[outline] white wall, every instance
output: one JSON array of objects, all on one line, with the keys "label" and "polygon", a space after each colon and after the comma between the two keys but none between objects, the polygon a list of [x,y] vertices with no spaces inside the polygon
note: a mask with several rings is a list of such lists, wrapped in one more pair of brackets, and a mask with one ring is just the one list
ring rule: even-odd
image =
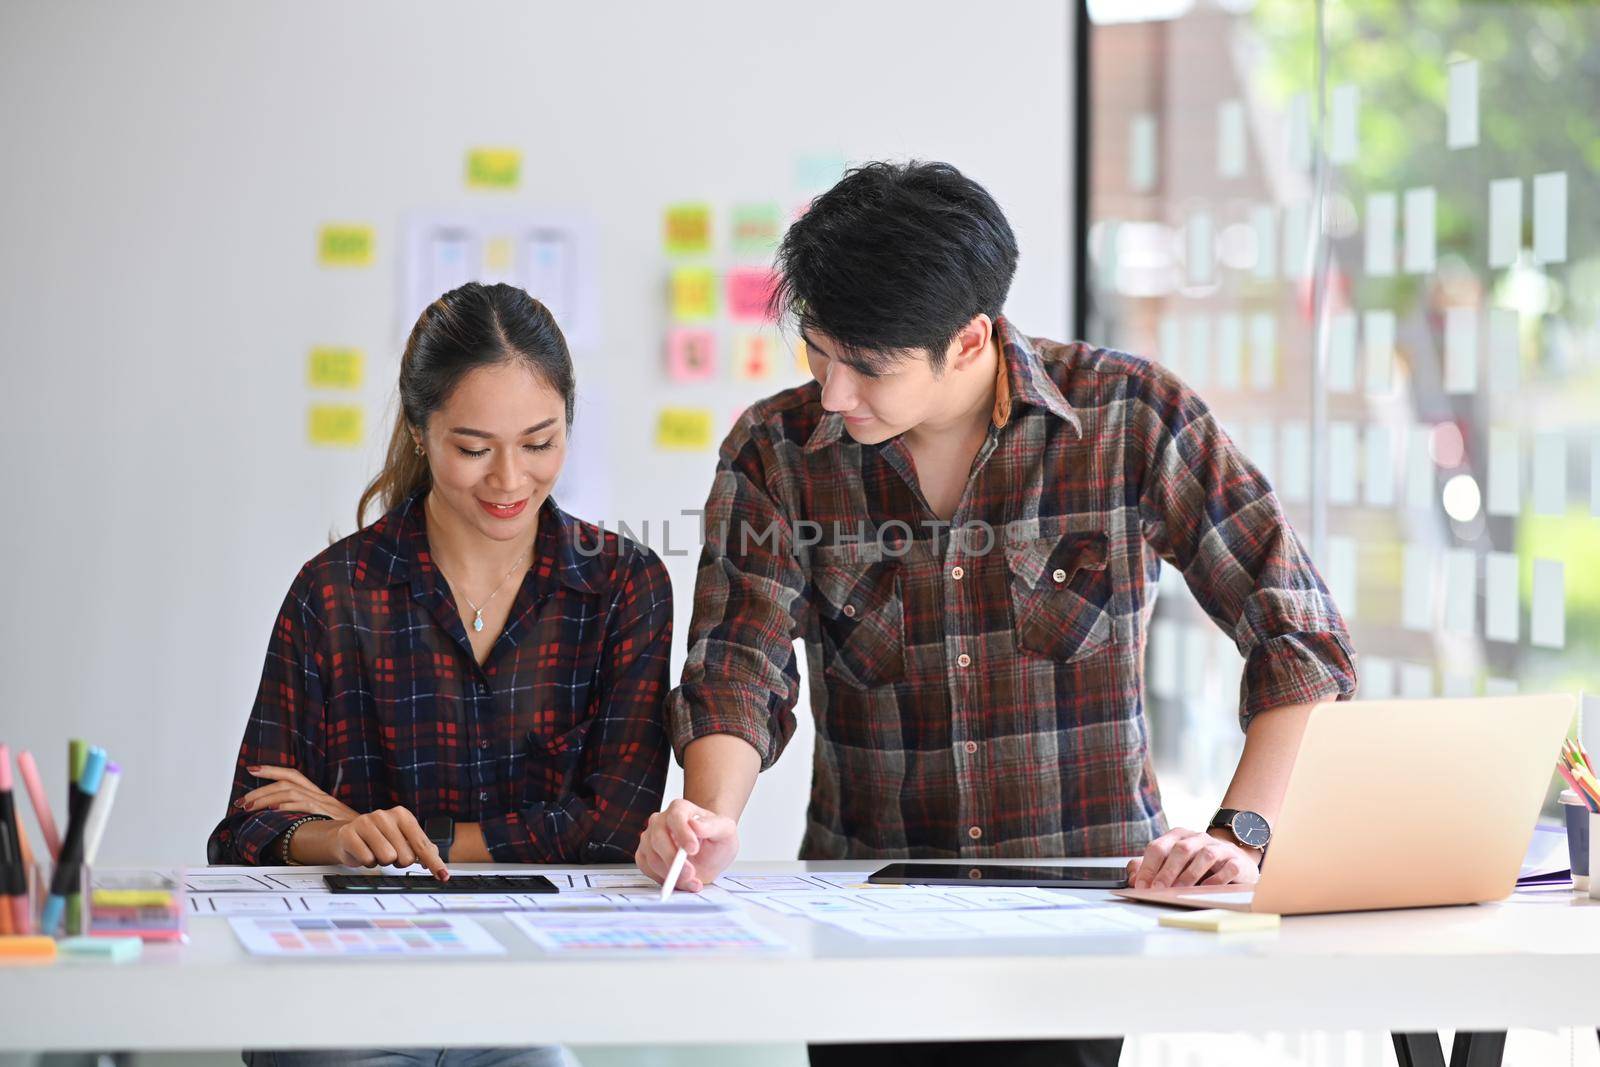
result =
[{"label": "white wall", "polygon": [[[989,186],[1019,232],[1023,259],[1009,311],[1028,330],[1062,337],[1067,325],[1068,5],[1042,0],[977,8],[961,0],[761,4],[307,3],[12,3],[0,7],[0,217],[0,477],[6,503],[0,541],[7,574],[0,610],[0,738],[40,753],[53,791],[61,791],[65,738],[80,734],[108,747],[126,772],[103,862],[203,862],[205,837],[221,812],[273,615],[299,564],[352,527],[353,501],[378,460],[402,337],[396,319],[398,222],[406,211],[506,200],[461,188],[463,152],[473,145],[515,145],[524,151],[523,183],[510,204],[590,215],[600,238],[603,345],[578,353],[580,394],[612,389],[604,417],[615,512],[626,519],[673,514],[703,504],[713,454],[663,455],[650,450],[652,414],[661,402],[710,403],[723,419],[753,395],[729,382],[713,389],[666,386],[657,370],[664,327],[661,207],[676,199],[794,201],[797,156],[946,158]],[[312,344],[355,344],[368,352],[369,447],[345,454],[305,445],[305,355]],[[788,858],[797,846],[809,780],[810,728],[759,786],[743,832],[747,857]],[[346,218],[377,226],[379,263],[371,270],[330,273],[314,265],[314,227]],[[681,663],[695,565],[692,556],[669,561],[679,604],[676,660]]]}]

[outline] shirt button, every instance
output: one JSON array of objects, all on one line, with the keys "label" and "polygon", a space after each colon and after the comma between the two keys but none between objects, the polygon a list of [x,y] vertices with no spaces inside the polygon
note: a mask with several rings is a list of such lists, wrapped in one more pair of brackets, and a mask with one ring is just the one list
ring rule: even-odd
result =
[{"label": "shirt button", "polygon": [[853,618],[856,614],[856,609],[854,605],[847,605],[843,608],[843,612],[846,617]]},{"label": "shirt button", "polygon": [[958,656],[957,661],[958,666],[964,668],[969,667],[971,663],[971,658],[967,653],[963,653]]},{"label": "shirt button", "polygon": [[958,565],[953,568],[951,572],[952,579],[958,581],[964,578],[965,573],[964,568]]},{"label": "shirt button", "polygon": [[490,798],[490,794],[486,791],[480,792],[479,796],[480,802],[488,802]]},{"label": "shirt button", "polygon": [[476,690],[479,695],[488,695],[488,687],[481,681],[476,684]]},{"label": "shirt button", "polygon": [[966,753],[973,754],[977,752],[978,746],[976,742],[968,740],[963,746]]},{"label": "shirt button", "polygon": [[479,744],[480,750],[487,750],[490,746],[490,742],[487,740],[481,740]]},{"label": "shirt button", "polygon": [[969,838],[976,840],[982,837],[982,829],[978,826],[973,826],[969,828],[968,833]]},{"label": "shirt button", "polygon": [[1058,584],[1066,581],[1067,577],[1066,570],[1058,568],[1053,571],[1052,578]]}]

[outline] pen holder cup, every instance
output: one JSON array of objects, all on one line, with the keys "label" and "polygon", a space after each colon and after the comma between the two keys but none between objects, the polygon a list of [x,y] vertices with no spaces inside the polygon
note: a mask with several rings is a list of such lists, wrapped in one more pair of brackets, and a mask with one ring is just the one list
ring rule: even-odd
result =
[{"label": "pen holder cup", "polygon": [[[1589,856],[1588,870],[1593,873],[1597,868],[1596,848],[1600,840],[1600,813],[1588,812],[1587,817],[1588,848]],[[1591,899],[1600,900],[1600,879],[1591,874],[1588,878],[1588,893]]]},{"label": "pen holder cup", "polygon": [[1565,822],[1567,843],[1574,890],[1578,892],[1586,892],[1589,887],[1590,855],[1590,812],[1586,804],[1572,790],[1563,790],[1559,798]]},{"label": "pen holder cup", "polygon": [[123,871],[102,869],[95,877],[88,896],[92,930],[95,936],[119,937],[139,937],[146,941],[185,941],[189,907],[186,897],[184,873],[180,870],[173,874],[158,871],[136,870]]}]

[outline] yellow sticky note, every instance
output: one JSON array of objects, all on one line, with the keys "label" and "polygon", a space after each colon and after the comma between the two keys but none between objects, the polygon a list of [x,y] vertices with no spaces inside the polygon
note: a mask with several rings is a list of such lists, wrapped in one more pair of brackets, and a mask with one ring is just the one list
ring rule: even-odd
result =
[{"label": "yellow sticky note", "polygon": [[358,224],[325,224],[319,229],[318,244],[318,258],[322,266],[355,267],[370,266],[374,260],[375,234],[372,226]]},{"label": "yellow sticky note", "polygon": [[484,269],[492,274],[506,274],[511,271],[514,258],[514,247],[510,236],[498,235],[484,241]]},{"label": "yellow sticky note", "polygon": [[156,890],[117,890],[97,889],[92,892],[92,904],[97,907],[165,907],[173,904],[174,894],[168,891]]},{"label": "yellow sticky note", "polygon": [[712,412],[708,409],[686,408],[667,408],[661,410],[658,416],[655,444],[658,449],[677,451],[703,450],[712,446]]},{"label": "yellow sticky note", "polygon": [[358,405],[313,405],[309,408],[307,429],[309,442],[314,445],[349,447],[361,445],[363,437],[364,411]]},{"label": "yellow sticky note", "polygon": [[712,269],[701,267],[680,267],[672,271],[670,284],[672,317],[678,321],[702,321],[714,317],[716,309],[716,277]]},{"label": "yellow sticky note", "polygon": [[520,180],[521,153],[518,149],[481,147],[469,150],[466,163],[466,183],[470,188],[487,189],[515,189]]},{"label": "yellow sticky note", "polygon": [[1277,929],[1280,925],[1280,915],[1268,913],[1238,912],[1222,909],[1211,909],[1161,915],[1158,923],[1164,927],[1223,933]]},{"label": "yellow sticky note", "polygon": [[711,252],[711,208],[706,203],[682,203],[669,206],[665,213],[663,238],[666,251],[671,255],[691,255]]},{"label": "yellow sticky note", "polygon": [[319,347],[311,348],[307,367],[308,385],[314,388],[333,389],[357,389],[362,384],[364,369],[364,354],[360,349],[341,347]]}]

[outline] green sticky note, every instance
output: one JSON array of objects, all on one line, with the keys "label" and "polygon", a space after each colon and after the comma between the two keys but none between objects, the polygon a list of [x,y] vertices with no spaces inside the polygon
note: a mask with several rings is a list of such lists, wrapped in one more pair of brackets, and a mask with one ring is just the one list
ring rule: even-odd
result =
[{"label": "green sticky note", "polygon": [[663,239],[666,251],[671,255],[689,255],[710,253],[712,244],[710,205],[703,203],[682,203],[669,206],[665,211]]},{"label": "green sticky note", "polygon": [[775,203],[767,202],[734,205],[731,218],[732,243],[735,254],[741,256],[767,256],[776,248],[780,237],[781,223],[779,206]]},{"label": "green sticky note", "polygon": [[307,373],[308,383],[312,388],[337,389],[357,389],[362,384],[364,368],[364,354],[360,349],[340,347],[319,347],[312,348],[309,356]]},{"label": "green sticky note", "polygon": [[359,224],[327,224],[320,227],[318,239],[318,259],[322,266],[353,267],[369,267],[374,262],[375,233],[371,226]]},{"label": "green sticky note", "polygon": [[363,437],[364,410],[358,405],[313,405],[309,408],[307,430],[309,442],[314,445],[328,447],[355,447],[361,444]]},{"label": "green sticky note", "polygon": [[489,189],[515,189],[520,181],[521,152],[517,149],[480,147],[468,151],[466,166],[466,183],[470,188]]}]

